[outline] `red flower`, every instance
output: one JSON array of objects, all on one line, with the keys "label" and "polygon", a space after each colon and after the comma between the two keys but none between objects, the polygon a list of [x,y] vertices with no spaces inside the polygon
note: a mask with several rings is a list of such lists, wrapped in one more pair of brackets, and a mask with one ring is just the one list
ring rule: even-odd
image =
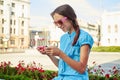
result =
[{"label": "red flower", "polygon": [[20,63],[16,66],[21,67],[22,67],[21,63]]},{"label": "red flower", "polygon": [[7,65],[6,61],[5,63],[4,61],[4,67],[8,66]]},{"label": "red flower", "polygon": [[98,70],[94,69],[94,73],[95,72]]},{"label": "red flower", "polygon": [[115,70],[113,74],[116,74],[120,71],[117,70]]},{"label": "red flower", "polygon": [[116,69],[116,65],[115,67],[114,65],[113,70]]},{"label": "red flower", "polygon": [[102,72],[104,73],[105,72],[102,68]]},{"label": "red flower", "polygon": [[16,67],[14,68],[17,70],[20,68]]},{"label": "red flower", "polygon": [[11,63],[12,62],[8,61],[8,65],[11,65]]},{"label": "red flower", "polygon": [[105,77],[108,78],[111,76],[108,74],[106,74]]},{"label": "red flower", "polygon": [[119,80],[117,78],[113,78],[113,80]]},{"label": "red flower", "polygon": [[25,68],[23,67],[21,67],[21,71],[25,71]]},{"label": "red flower", "polygon": [[43,72],[45,71],[41,68],[38,68],[39,72]]}]

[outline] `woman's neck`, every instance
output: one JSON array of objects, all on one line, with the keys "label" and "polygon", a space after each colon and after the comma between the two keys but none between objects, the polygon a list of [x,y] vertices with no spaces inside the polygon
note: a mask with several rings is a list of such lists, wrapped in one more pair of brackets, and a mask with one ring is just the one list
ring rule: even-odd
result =
[{"label": "woman's neck", "polygon": [[68,32],[70,34],[74,31],[75,31],[73,27],[69,29]]}]

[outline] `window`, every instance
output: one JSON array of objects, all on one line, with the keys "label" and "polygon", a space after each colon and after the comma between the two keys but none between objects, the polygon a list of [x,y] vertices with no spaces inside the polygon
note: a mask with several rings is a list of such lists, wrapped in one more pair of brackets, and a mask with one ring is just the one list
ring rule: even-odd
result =
[{"label": "window", "polygon": [[111,27],[112,26],[108,25],[108,33],[111,33]]},{"label": "window", "polygon": [[118,31],[118,28],[117,23],[114,28],[115,28],[115,33],[119,32]]},{"label": "window", "polygon": [[0,10],[0,14],[3,14],[3,10]]},{"label": "window", "polygon": [[15,7],[15,3],[12,3],[12,7]]},{"label": "window", "polygon": [[15,40],[10,40],[10,44],[12,45],[15,45]]},{"label": "window", "polygon": [[10,23],[12,26],[12,20],[11,18]]},{"label": "window", "polygon": [[2,26],[2,33],[4,33],[4,28]]},{"label": "window", "polygon": [[11,15],[15,15],[15,13],[13,12],[11,12]]},{"label": "window", "polygon": [[14,30],[14,35],[15,33],[15,28]]},{"label": "window", "polygon": [[22,21],[21,25],[24,26],[24,21]]},{"label": "window", "polygon": [[4,24],[4,19],[2,19],[2,24]]},{"label": "window", "polygon": [[4,1],[0,0],[0,5],[3,5],[4,3]]},{"label": "window", "polygon": [[12,28],[10,28],[10,33],[12,33]]},{"label": "window", "polygon": [[3,41],[1,36],[0,39],[0,44],[3,44]]}]

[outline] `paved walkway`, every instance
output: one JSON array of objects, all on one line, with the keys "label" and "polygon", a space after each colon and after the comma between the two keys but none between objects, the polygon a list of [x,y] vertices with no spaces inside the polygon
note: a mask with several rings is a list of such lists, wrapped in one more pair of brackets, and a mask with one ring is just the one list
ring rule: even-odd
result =
[{"label": "paved walkway", "polygon": [[[17,66],[17,65],[20,60],[24,60],[25,64],[27,64],[34,61],[37,63],[41,63],[39,64],[43,65],[44,70],[45,69],[52,70],[57,70],[57,68],[51,61],[47,56],[43,55],[42,55],[35,49],[28,49],[24,52],[26,53],[3,53],[5,54],[1,53],[0,54],[0,62],[3,61],[12,61],[10,62],[14,65],[11,66]],[[120,53],[108,53],[104,52],[100,53],[96,52],[91,52],[89,58],[88,62],[88,66],[93,66],[93,62],[95,61],[97,65],[101,65],[104,69],[109,69],[113,67],[114,66],[118,66],[116,67],[120,68]]]},{"label": "paved walkway", "polygon": [[96,52],[91,52],[89,59],[88,66],[93,66],[93,62],[96,61],[94,62],[98,65],[94,67],[98,70],[99,66],[98,68],[99,64],[101,67],[100,69],[102,69],[106,72],[104,73],[102,74],[111,73],[110,71],[109,73],[110,70],[113,71],[113,67],[115,66],[119,71],[120,74],[120,53],[116,52],[109,53],[105,52],[98,52],[100,53]]},{"label": "paved walkway", "polygon": [[35,49],[29,49],[25,50],[25,53],[6,53],[2,54],[4,53],[0,54],[0,62],[3,61],[7,61],[5,62],[10,61],[12,62],[10,63],[14,64],[11,66],[17,66],[20,60],[21,62],[23,60],[25,63],[26,64],[32,63],[33,61],[37,63],[36,64],[40,63],[43,67],[45,69],[53,70],[57,70],[57,67],[55,66],[54,65],[50,59],[48,59],[50,58],[46,56],[41,54]]}]

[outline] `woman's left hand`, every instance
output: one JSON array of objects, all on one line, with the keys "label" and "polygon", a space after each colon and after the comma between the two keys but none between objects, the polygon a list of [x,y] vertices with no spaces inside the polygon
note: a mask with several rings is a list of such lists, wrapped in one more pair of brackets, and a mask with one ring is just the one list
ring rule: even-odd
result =
[{"label": "woman's left hand", "polygon": [[54,56],[59,56],[61,51],[60,49],[54,46],[49,46],[51,47],[47,47],[45,51],[46,53],[46,54]]}]

